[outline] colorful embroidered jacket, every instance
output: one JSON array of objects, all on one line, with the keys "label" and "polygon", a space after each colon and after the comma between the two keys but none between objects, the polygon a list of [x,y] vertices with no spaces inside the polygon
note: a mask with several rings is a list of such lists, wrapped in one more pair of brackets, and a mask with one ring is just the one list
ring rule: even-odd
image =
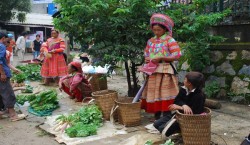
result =
[{"label": "colorful embroidered jacket", "polygon": [[[180,58],[181,54],[181,51],[179,46],[177,42],[170,36],[166,34],[165,34],[159,38],[155,37],[152,38],[148,40],[147,45],[145,49],[144,54],[145,57],[150,57],[148,58],[153,59],[157,57],[164,57],[173,56],[177,58]],[[161,63],[155,72],[162,73],[167,73],[174,74],[174,72],[172,68],[169,64],[170,63]]]}]

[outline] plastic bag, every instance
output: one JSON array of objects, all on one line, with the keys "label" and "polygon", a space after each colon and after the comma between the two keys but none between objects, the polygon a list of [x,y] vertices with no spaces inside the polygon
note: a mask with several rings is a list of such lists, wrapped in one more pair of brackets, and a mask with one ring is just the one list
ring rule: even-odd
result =
[{"label": "plastic bag", "polygon": [[156,64],[150,61],[150,62],[146,64],[138,70],[142,72],[143,72],[149,75],[152,75],[154,73],[158,66],[158,64]]}]

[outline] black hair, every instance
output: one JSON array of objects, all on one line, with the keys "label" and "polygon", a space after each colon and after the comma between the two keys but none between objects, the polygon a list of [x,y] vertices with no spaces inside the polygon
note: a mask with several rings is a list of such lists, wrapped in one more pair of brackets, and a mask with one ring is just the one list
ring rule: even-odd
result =
[{"label": "black hair", "polygon": [[37,34],[36,37],[39,37],[37,36],[41,37],[40,34]]},{"label": "black hair", "polygon": [[51,32],[55,31],[58,35],[59,33],[59,31],[54,29],[55,30],[51,30]]},{"label": "black hair", "polygon": [[204,88],[204,82],[205,84],[204,79],[204,75],[202,73],[198,72],[190,72],[186,74],[186,78],[188,82],[190,82],[193,86],[193,87],[197,89],[202,90],[203,86]]},{"label": "black hair", "polygon": [[157,24],[152,24],[152,28],[154,26],[158,26],[167,31],[167,29],[164,25],[160,24],[159,24],[155,23]]},{"label": "black hair", "polygon": [[26,36],[27,34],[28,33],[24,32],[20,35],[22,36]]},{"label": "black hair", "polygon": [[2,32],[0,32],[0,39],[4,38],[2,37],[8,38],[8,35],[6,33]]}]

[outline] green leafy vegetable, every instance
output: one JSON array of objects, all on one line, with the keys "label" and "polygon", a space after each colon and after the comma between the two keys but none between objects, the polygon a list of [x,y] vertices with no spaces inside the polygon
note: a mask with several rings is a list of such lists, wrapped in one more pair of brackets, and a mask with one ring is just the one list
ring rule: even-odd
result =
[{"label": "green leafy vegetable", "polygon": [[24,89],[22,92],[23,93],[33,93],[33,87],[29,86],[31,85],[26,85],[25,91]]},{"label": "green leafy vegetable", "polygon": [[28,65],[22,65],[15,67],[18,69],[22,71],[24,75],[25,74],[27,75],[27,79],[33,81],[38,81],[42,79],[41,75],[40,74],[41,67],[40,65],[30,64]]},{"label": "green leafy vegetable", "polygon": [[68,116],[60,115],[56,120],[69,123],[70,127],[65,130],[68,136],[71,137],[84,137],[97,134],[97,130],[102,124],[102,114],[98,107],[95,105],[91,105],[89,106],[85,106],[83,107],[77,112]]},{"label": "green leafy vegetable", "polygon": [[27,77],[24,73],[20,73],[20,74],[13,75],[13,79],[18,83],[20,83],[24,82],[27,78]]},{"label": "green leafy vegetable", "polygon": [[153,145],[153,144],[152,140],[148,140],[144,145]]},{"label": "green leafy vegetable", "polygon": [[170,141],[172,140],[171,139],[167,140],[164,144],[159,144],[162,145],[174,145],[174,142]]},{"label": "green leafy vegetable", "polygon": [[48,110],[55,109],[59,107],[57,96],[57,92],[54,90],[46,90],[48,91],[44,91],[38,94],[34,94],[28,95],[23,94],[17,95],[17,102],[22,105],[27,101],[30,103],[30,107],[36,111],[43,111]]}]

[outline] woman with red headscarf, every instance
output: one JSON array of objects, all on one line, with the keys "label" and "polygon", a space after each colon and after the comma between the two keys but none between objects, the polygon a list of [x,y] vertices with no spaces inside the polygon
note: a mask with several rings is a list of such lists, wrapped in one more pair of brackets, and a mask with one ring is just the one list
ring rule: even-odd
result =
[{"label": "woman with red headscarf", "polygon": [[76,62],[70,62],[72,63],[68,64],[68,75],[60,79],[59,86],[60,88],[58,89],[62,90],[69,95],[71,99],[75,99],[78,102],[82,101],[84,97],[87,97],[91,96],[91,91],[92,93],[91,86],[88,81],[83,75],[81,64],[82,63]]},{"label": "woman with red headscarf", "polygon": [[144,53],[145,61],[147,63],[153,63],[157,65],[157,67],[153,74],[148,75],[148,80],[144,90],[142,94],[142,109],[145,109],[146,112],[155,114],[155,121],[161,117],[162,111],[164,116],[170,114],[169,107],[173,103],[175,98],[178,93],[178,83],[177,78],[175,75],[176,71],[172,63],[180,58],[181,54],[180,47],[172,36],[172,30],[174,23],[172,19],[166,15],[157,13],[158,14],[153,14],[150,20],[150,25],[153,32],[155,36],[148,40]]}]

